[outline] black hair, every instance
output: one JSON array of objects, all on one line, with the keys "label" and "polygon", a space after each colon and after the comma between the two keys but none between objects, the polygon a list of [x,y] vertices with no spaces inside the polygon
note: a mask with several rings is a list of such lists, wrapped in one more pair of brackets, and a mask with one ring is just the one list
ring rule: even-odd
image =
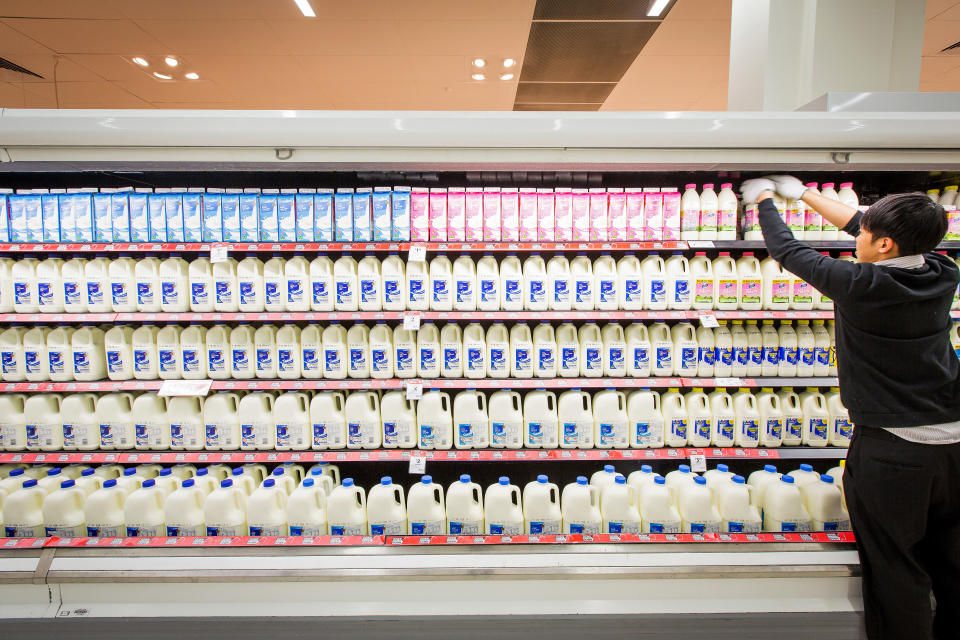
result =
[{"label": "black hair", "polygon": [[931,252],[940,243],[948,229],[947,215],[943,207],[922,193],[903,193],[886,196],[869,207],[862,217],[860,223],[861,228],[871,233],[875,239],[889,237],[895,242],[902,256]]}]

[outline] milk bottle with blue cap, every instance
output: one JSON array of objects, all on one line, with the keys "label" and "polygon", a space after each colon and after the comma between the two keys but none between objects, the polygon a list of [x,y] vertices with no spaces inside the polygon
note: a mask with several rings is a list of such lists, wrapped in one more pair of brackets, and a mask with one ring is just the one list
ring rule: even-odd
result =
[{"label": "milk bottle with blue cap", "polygon": [[2,394],[0,398],[0,448],[9,451],[22,450],[26,448],[26,439],[25,422],[23,411],[26,396],[21,394]]},{"label": "milk bottle with blue cap", "polygon": [[581,348],[577,330],[572,323],[562,323],[556,331],[558,362],[557,363],[559,377],[580,377],[580,364]]},{"label": "milk bottle with blue cap", "polygon": [[446,515],[450,535],[475,535],[484,533],[484,515],[483,494],[480,485],[472,482],[471,476],[463,473],[458,480],[449,487],[446,497]]},{"label": "milk bottle with blue cap", "polygon": [[491,394],[488,404],[488,410],[490,425],[490,447],[500,449],[520,449],[524,443],[524,419],[520,394],[509,389],[501,389]]},{"label": "milk bottle with blue cap", "polygon": [[[158,270],[160,287],[159,291],[161,312],[185,312],[190,310],[189,264],[183,259],[175,256],[166,259],[160,263]],[[99,307],[100,294],[96,293],[100,290],[100,282],[99,269],[96,265],[98,259],[87,264],[85,274],[87,279],[88,297],[88,311]]]},{"label": "milk bottle with blue cap", "polygon": [[492,254],[486,254],[477,262],[477,309],[486,311],[499,310],[502,296],[499,266]]},{"label": "milk bottle with blue cap", "polygon": [[743,377],[747,375],[747,369],[749,362],[749,344],[747,334],[744,328],[742,320],[733,320],[730,333],[733,350],[733,355],[730,372],[732,377]]},{"label": "milk bottle with blue cap", "polygon": [[674,375],[674,355],[673,350],[674,346],[669,327],[665,323],[659,322],[650,326],[648,331],[651,345],[651,372],[654,376],[667,377]]},{"label": "milk bottle with blue cap", "polygon": [[239,409],[240,398],[237,393],[227,392],[219,392],[205,398],[203,412],[205,436],[205,450],[234,450],[239,449],[241,443]]},{"label": "milk bottle with blue cap", "polygon": [[[700,477],[698,474],[692,472],[690,466],[686,464],[680,464],[678,468],[666,474],[665,478],[667,486],[671,488],[674,492],[678,492],[682,489],[688,487],[693,486],[695,478]],[[676,494],[673,500],[676,502],[678,497]]]},{"label": "milk bottle with blue cap", "polygon": [[177,325],[166,325],[159,330],[157,336],[157,365],[158,377],[163,380],[170,379],[182,379],[182,371],[181,348],[180,344],[181,328]]},{"label": "milk bottle with blue cap", "polygon": [[677,388],[671,388],[661,396],[661,408],[664,424],[664,444],[669,447],[687,447],[688,438],[689,418],[684,399]]},{"label": "milk bottle with blue cap", "polygon": [[585,377],[601,377],[603,373],[603,345],[601,331],[596,323],[588,323],[581,326],[578,331],[578,337],[580,345],[580,376]]},{"label": "milk bottle with blue cap", "polygon": [[167,399],[159,396],[154,392],[147,392],[134,399],[131,410],[131,416],[134,427],[135,448],[139,450],[165,450],[170,448],[170,421],[167,414]]},{"label": "milk bottle with blue cap", "polygon": [[276,431],[272,416],[274,399],[271,394],[264,392],[255,392],[242,397],[239,404],[241,450],[270,450],[275,448],[276,440]]},{"label": "milk bottle with blue cap", "polygon": [[416,349],[417,365],[417,375],[422,378],[436,378],[440,376],[440,343],[439,332],[432,322],[423,323],[417,333],[417,345]]},{"label": "milk bottle with blue cap", "polygon": [[[11,277],[13,284],[13,309],[15,313],[37,313],[39,309],[37,271],[38,260],[30,256],[26,256],[16,261],[11,268]],[[105,310],[109,312],[109,306]],[[104,309],[97,309],[98,312]]]},{"label": "milk bottle with blue cap", "polygon": [[375,392],[362,391],[352,393],[346,398],[344,413],[347,424],[347,449],[376,449],[382,445],[382,429],[381,415],[378,396]]},{"label": "milk bottle with blue cap", "polygon": [[661,411],[660,398],[658,393],[647,388],[643,388],[630,393],[627,400],[627,410],[629,425],[630,447],[635,448],[658,448],[664,446],[664,419]]},{"label": "milk bottle with blue cap", "polygon": [[758,446],[762,427],[762,419],[756,397],[745,388],[741,388],[737,393],[733,395],[734,408],[737,418],[737,423],[734,438],[734,446],[751,448]]},{"label": "milk bottle with blue cap", "polygon": [[539,378],[554,378],[557,374],[557,344],[553,328],[549,321],[541,321],[533,331],[533,374]]},{"label": "milk bottle with blue cap", "polygon": [[423,394],[417,404],[418,440],[418,448],[425,450],[446,450],[451,448],[453,444],[453,418],[449,394],[439,391],[430,391]]},{"label": "milk bottle with blue cap", "polygon": [[579,253],[570,263],[571,281],[571,298],[572,308],[576,310],[593,310],[595,306],[596,288],[592,261],[583,253]]},{"label": "milk bottle with blue cap", "polygon": [[67,479],[61,482],[60,487],[50,493],[44,500],[42,510],[45,527],[45,535],[71,538],[84,536],[87,532],[84,520],[84,504],[86,500],[86,491],[76,486],[75,480]]},{"label": "milk bottle with blue cap", "polygon": [[62,420],[60,408],[62,397],[58,394],[43,393],[35,395],[28,395],[24,403],[23,416],[25,425],[26,443],[27,450],[36,451],[56,451],[63,448],[63,439]]},{"label": "milk bottle with blue cap", "polygon": [[627,347],[623,327],[617,323],[607,323],[601,331],[601,339],[603,346],[603,377],[621,377],[626,375],[626,353]]},{"label": "milk bottle with blue cap", "polygon": [[811,530],[811,520],[809,514],[804,506],[801,492],[793,477],[787,475],[781,477],[778,482],[770,482],[762,496],[764,531],[770,532],[802,532]]},{"label": "milk bottle with blue cap", "polygon": [[288,392],[279,395],[274,404],[273,417],[276,427],[276,450],[287,450],[300,451],[310,449],[312,444],[312,429],[309,406],[310,398],[305,392]]},{"label": "milk bottle with blue cap", "polygon": [[234,485],[233,479],[229,478],[221,481],[220,486],[207,496],[204,506],[204,520],[206,527],[206,536],[243,536],[248,535],[246,515],[247,498],[244,492]]},{"label": "milk bottle with blue cap", "polygon": [[49,364],[46,344],[50,330],[45,326],[34,326],[23,335],[23,346],[24,372],[26,380],[32,382],[45,381],[49,379]]},{"label": "milk bottle with blue cap", "polygon": [[[412,400],[407,399],[403,391],[388,391],[381,399],[381,410],[383,433],[382,447],[392,449],[408,449],[416,446],[418,440],[416,406]],[[487,427],[484,423],[484,432]]]},{"label": "milk bottle with blue cap", "polygon": [[812,327],[812,331],[814,336],[814,362],[812,375],[816,377],[824,377],[828,375],[830,371],[830,363],[831,343],[830,336],[826,329],[824,320],[814,320]]},{"label": "milk bottle with blue cap", "polygon": [[735,474],[729,470],[728,464],[718,464],[715,468],[710,469],[703,473],[703,477],[706,479],[707,485],[713,492],[722,484],[730,481]]},{"label": "milk bottle with blue cap", "polygon": [[751,499],[752,503],[761,509],[761,516],[765,501],[765,495],[768,488],[779,481],[782,475],[778,472],[776,467],[771,464],[766,464],[763,468],[752,472],[747,479],[747,483],[752,489],[752,494]]},{"label": "milk bottle with blue cap", "polygon": [[107,373],[110,380],[132,380],[134,371],[133,354],[133,328],[127,325],[117,325],[106,332],[104,339],[104,346],[106,353]]},{"label": "milk bottle with blue cap", "polygon": [[643,497],[643,490],[652,484],[655,477],[658,477],[658,474],[653,473],[652,467],[647,464],[643,464],[639,470],[631,472],[627,478],[627,484],[634,488],[637,492],[638,499],[638,503],[642,503]]},{"label": "milk bottle with blue cap", "polygon": [[234,469],[230,474],[230,478],[233,482],[233,486],[239,489],[244,497],[248,497],[254,491],[261,481],[261,475],[256,467],[259,467],[263,465],[255,465],[249,464]]},{"label": "milk bottle with blue cap", "polygon": [[636,489],[627,483],[626,478],[620,474],[616,474],[614,482],[603,487],[600,497],[600,504],[602,516],[602,533],[639,533],[641,528],[641,517],[639,511],[638,497]]},{"label": "milk bottle with blue cap", "polygon": [[288,535],[286,510],[287,494],[285,490],[277,485],[275,479],[271,477],[265,480],[249,497],[247,501],[247,522],[250,536],[283,536]]},{"label": "milk bottle with blue cap", "polygon": [[464,376],[473,379],[478,379],[486,376],[486,344],[485,335],[482,326],[477,323],[470,323],[464,330],[462,352]]},{"label": "milk bottle with blue cap", "polygon": [[[277,332],[277,377],[286,380],[299,380],[302,373],[300,366],[301,359],[300,344],[300,327],[294,324],[284,324]],[[208,348],[210,343],[210,333],[207,332],[207,342]]]},{"label": "milk bottle with blue cap", "polygon": [[[303,256],[293,256],[286,261],[284,267],[284,285],[281,296],[285,300],[285,311],[302,312],[307,311],[311,309],[310,288],[310,265]],[[375,310],[380,310],[380,301],[378,297]]]},{"label": "milk bottle with blue cap", "polygon": [[431,476],[426,475],[421,478],[421,481],[410,488],[407,498],[407,505],[408,535],[445,535],[447,528],[443,486],[434,483]]},{"label": "milk bottle with blue cap", "polygon": [[333,294],[335,311],[355,311],[359,310],[358,277],[358,266],[356,260],[348,255],[344,255],[335,262],[333,271],[334,285]]},{"label": "milk bottle with blue cap", "polygon": [[521,262],[515,254],[510,254],[499,264],[500,284],[500,309],[507,311],[518,311],[524,309],[524,286]]},{"label": "milk bottle with blue cap", "polygon": [[[61,258],[53,256],[39,262],[36,266],[38,308],[41,313],[64,313],[64,292],[62,280],[62,270],[64,262]],[[12,312],[12,298],[8,309]],[[12,262],[3,264],[8,264],[12,269]],[[124,310],[135,310],[135,306],[131,309]],[[4,306],[1,302],[0,306]]]},{"label": "milk bottle with blue cap", "polygon": [[720,532],[721,517],[713,501],[713,495],[707,484],[706,478],[699,476],[693,478],[693,484],[682,486],[678,489],[677,504],[678,510],[681,516],[683,533],[701,533]]},{"label": "milk bottle with blue cap", "polygon": [[595,447],[604,449],[615,448],[621,449],[630,447],[629,421],[626,398],[623,392],[613,389],[605,389],[595,395],[593,403],[594,423],[595,427],[594,436]]},{"label": "milk bottle with blue cap", "polygon": [[368,327],[361,323],[356,323],[348,330],[347,335],[348,376],[352,378],[365,379],[370,377],[370,340]]},{"label": "milk bottle with blue cap", "polygon": [[523,400],[524,434],[524,445],[528,448],[557,448],[559,443],[559,425],[555,393],[551,391],[539,389],[527,393]]},{"label": "milk bottle with blue cap", "polygon": [[647,328],[644,324],[634,322],[629,325],[625,331],[626,353],[625,359],[626,363],[626,374],[632,377],[650,377],[650,363],[651,345]]},{"label": "milk bottle with blue cap", "polygon": [[84,521],[86,525],[86,536],[91,537],[119,537],[125,534],[125,519],[124,506],[127,496],[127,491],[117,486],[117,479],[106,479],[101,488],[93,492],[86,500],[84,507]]},{"label": "milk bottle with blue cap", "polygon": [[758,509],[751,501],[751,487],[745,483],[743,476],[735,475],[718,482],[713,489],[715,502],[721,519],[720,526],[720,531],[724,533],[750,533],[759,532],[762,527],[762,520]]},{"label": "milk bottle with blue cap", "polygon": [[323,330],[322,337],[324,379],[343,379],[347,377],[347,332],[338,322],[333,321]]},{"label": "milk bottle with blue cap", "polygon": [[524,296],[524,306],[527,310],[538,311],[544,311],[548,309],[549,303],[549,292],[547,272],[543,258],[536,254],[528,257],[523,264]]},{"label": "milk bottle with blue cap", "polygon": [[618,310],[620,301],[619,294],[619,277],[616,263],[608,252],[604,252],[595,261],[593,267],[595,282],[595,308],[602,310]]},{"label": "milk bottle with blue cap", "polygon": [[489,486],[486,491],[484,498],[484,516],[486,524],[486,533],[493,535],[518,535],[522,533],[524,528],[524,519],[520,488],[510,483],[510,479],[505,476],[501,476],[497,483]]},{"label": "milk bottle with blue cap", "polygon": [[206,369],[208,377],[212,379],[229,379],[231,374],[229,358],[230,358],[230,330],[225,325],[219,324],[212,327],[206,332],[204,349],[206,356]]},{"label": "milk bottle with blue cap", "polygon": [[326,535],[328,531],[327,514],[327,493],[320,487],[314,477],[304,479],[301,485],[291,493],[287,500],[286,512],[290,536],[315,536]]},{"label": "milk bottle with blue cap", "polygon": [[487,377],[494,378],[505,378],[509,377],[511,365],[510,360],[510,347],[508,331],[503,323],[494,323],[488,328],[486,336],[486,363]]},{"label": "milk bottle with blue cap", "polygon": [[572,283],[570,265],[566,257],[562,255],[555,255],[546,264],[547,278],[547,288],[548,306],[550,310],[563,311],[569,311],[572,307]]},{"label": "milk bottle with blue cap", "polygon": [[510,329],[510,377],[517,378],[530,378],[533,374],[533,345],[531,333],[528,325],[524,323],[517,323]]},{"label": "milk bottle with blue cap", "polygon": [[148,479],[143,481],[141,487],[130,494],[127,498],[124,505],[126,532],[127,537],[154,537],[164,535],[166,531],[165,527],[163,506],[166,499],[166,494],[163,489],[156,485],[156,479]]},{"label": "milk bottle with blue cap", "polygon": [[654,478],[653,483],[644,488],[640,505],[641,527],[641,533],[679,533],[681,529],[681,517],[673,501],[671,491],[666,485],[665,478],[659,475]]},{"label": "milk bottle with blue cap", "polygon": [[310,309],[314,311],[334,311],[335,305],[334,264],[327,256],[319,256],[311,261],[309,268],[310,286]]},{"label": "milk bottle with blue cap", "polygon": [[69,478],[63,473],[63,469],[60,467],[49,467],[44,475],[38,479],[38,487],[45,491],[48,495],[53,491],[60,486],[60,483]]},{"label": "milk bottle with blue cap", "polygon": [[477,270],[474,261],[467,255],[461,255],[453,262],[452,271],[452,281],[453,309],[459,311],[473,311],[477,309]]},{"label": "milk bottle with blue cap", "polygon": [[267,323],[257,328],[254,334],[255,377],[259,379],[272,379],[277,377],[277,354],[276,327]]},{"label": "milk bottle with blue cap", "polygon": [[43,503],[47,492],[38,487],[36,479],[31,478],[24,481],[21,489],[13,493],[4,500],[2,513],[5,537],[11,538],[22,537],[41,538],[45,536],[43,509]]},{"label": "milk bottle with blue cap", "polygon": [[270,312],[283,312],[286,308],[286,294],[285,261],[281,256],[275,254],[264,263],[264,310]]},{"label": "milk bottle with blue cap", "polygon": [[366,506],[368,525],[367,534],[376,536],[393,535],[405,535],[408,530],[405,498],[403,488],[399,485],[393,483],[391,477],[387,476],[382,478],[379,484],[370,489]]},{"label": "milk bottle with blue cap", "polygon": [[453,399],[454,445],[457,449],[480,449],[489,447],[489,417],[487,411],[486,396],[482,393],[475,390],[467,390],[457,394]]},{"label": "milk bottle with blue cap", "polygon": [[627,254],[617,262],[617,267],[619,282],[618,290],[620,298],[619,307],[625,310],[638,310],[643,309],[644,301],[643,288],[643,276],[640,266],[640,262],[636,256]]},{"label": "milk bottle with blue cap", "polygon": [[675,252],[662,264],[666,275],[667,309],[683,310],[690,309],[692,305],[693,293],[693,278],[689,262],[680,252]]},{"label": "milk bottle with blue cap", "polygon": [[191,323],[180,335],[181,362],[183,379],[207,379],[206,328],[198,323]]},{"label": "milk bottle with blue cap", "polygon": [[361,487],[356,486],[352,478],[344,478],[342,484],[334,489],[328,497],[328,518],[330,535],[339,536],[345,535],[350,536],[363,535],[367,533],[367,521],[366,498],[364,491]]},{"label": "milk bottle with blue cap", "polygon": [[595,423],[592,405],[592,398],[590,394],[579,389],[573,389],[562,392],[558,398],[558,415],[561,431],[559,445],[561,449],[589,449],[594,447],[594,437]]},{"label": "milk bottle with blue cap", "polygon": [[167,536],[202,536],[206,534],[204,519],[204,505],[207,494],[204,490],[197,486],[195,480],[191,478],[182,481],[181,486],[173,491],[167,498],[164,507],[164,517]]},{"label": "milk bottle with blue cap", "polygon": [[600,495],[597,487],[589,485],[588,480],[585,476],[578,476],[575,483],[567,484],[561,493],[562,533],[567,534],[595,534],[601,532],[602,518],[600,510]]},{"label": "milk bottle with blue cap", "polygon": [[781,377],[796,377],[798,373],[799,347],[797,334],[790,321],[782,321],[778,331],[779,351],[779,359],[777,376]]},{"label": "milk bottle with blue cap", "polygon": [[590,478],[590,484],[598,487],[602,491],[605,487],[614,483],[618,474],[614,466],[610,464],[605,464],[603,468],[593,473]]},{"label": "milk bottle with blue cap", "polygon": [[453,286],[452,282],[453,274],[452,264],[446,256],[441,254],[437,256],[430,262],[429,269],[430,286],[429,293],[429,309],[436,311],[449,311],[453,309]]},{"label": "milk bottle with blue cap", "polygon": [[440,353],[441,376],[447,378],[463,378],[463,337],[459,327],[456,323],[448,322],[440,332]]},{"label": "milk bottle with blue cap", "polygon": [[396,378],[412,378],[416,376],[419,357],[417,353],[416,342],[417,336],[413,330],[404,329],[402,326],[398,326],[393,332],[394,362],[394,373]]},{"label": "milk bottle with blue cap", "polygon": [[[72,336],[75,330],[68,325],[59,325],[47,334],[46,350],[49,364],[48,371],[50,380],[54,382],[65,382],[74,380],[72,353]],[[3,343],[3,334],[0,334],[0,343]],[[155,341],[151,344],[155,351],[156,346]],[[151,378],[156,379],[155,371]]]},{"label": "milk bottle with blue cap", "polygon": [[[160,328],[152,325],[144,325],[133,331],[131,340],[133,377],[138,380],[152,380],[158,378],[159,370],[159,360],[158,345]],[[51,360],[51,368],[53,368],[53,360]]]},{"label": "milk bottle with blue cap", "polygon": [[811,530],[816,531],[841,531],[850,529],[849,515],[844,507],[842,494],[840,488],[836,485],[833,477],[829,475],[818,475],[817,479],[801,487],[804,507],[811,518]]},{"label": "milk bottle with blue cap", "polygon": [[549,482],[548,475],[539,475],[536,481],[528,483],[524,488],[522,499],[525,523],[525,533],[529,535],[544,534],[560,534],[562,529],[562,514],[560,506],[560,497],[557,485]]}]

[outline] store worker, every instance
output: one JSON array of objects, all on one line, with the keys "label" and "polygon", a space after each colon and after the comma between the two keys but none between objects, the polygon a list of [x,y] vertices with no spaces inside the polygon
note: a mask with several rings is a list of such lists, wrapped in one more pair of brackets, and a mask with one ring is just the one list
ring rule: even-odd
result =
[{"label": "store worker", "polygon": [[[909,640],[960,638],[960,364],[949,340],[951,306],[960,278],[955,262],[933,251],[948,230],[945,210],[921,193],[894,194],[881,199],[864,213],[807,189],[799,179],[784,175],[746,181],[741,188],[745,203],[759,202],[759,218],[768,251],[784,268],[814,286],[835,302],[837,358],[841,397],[855,426],[843,478],[846,499],[862,567],[862,588],[867,638]],[[788,200],[800,200],[856,239],[857,263],[832,259],[797,241],[780,217],[772,199],[775,191]]]}]

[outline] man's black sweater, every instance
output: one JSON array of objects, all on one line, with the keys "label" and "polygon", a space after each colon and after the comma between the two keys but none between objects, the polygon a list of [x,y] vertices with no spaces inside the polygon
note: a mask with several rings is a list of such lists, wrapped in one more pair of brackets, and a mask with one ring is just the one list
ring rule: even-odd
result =
[{"label": "man's black sweater", "polygon": [[[795,239],[770,198],[759,204],[759,218],[765,242],[771,256],[787,270],[806,281],[834,301],[835,309],[838,375],[842,401],[857,427],[907,427],[946,423],[960,420],[960,363],[950,343],[949,332],[951,325],[950,308],[960,277],[956,264],[947,257],[936,253],[924,253],[925,265],[917,270],[843,261],[824,256]],[[843,230],[851,235],[859,235],[861,214],[857,213]]]}]

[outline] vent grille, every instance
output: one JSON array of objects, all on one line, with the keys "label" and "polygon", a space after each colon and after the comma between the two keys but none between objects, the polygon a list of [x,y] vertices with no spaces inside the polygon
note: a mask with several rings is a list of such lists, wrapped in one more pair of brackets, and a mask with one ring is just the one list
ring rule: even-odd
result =
[{"label": "vent grille", "polygon": [[31,71],[16,64],[11,61],[4,58],[0,58],[0,68],[31,76],[38,78],[43,79],[43,76]]}]

